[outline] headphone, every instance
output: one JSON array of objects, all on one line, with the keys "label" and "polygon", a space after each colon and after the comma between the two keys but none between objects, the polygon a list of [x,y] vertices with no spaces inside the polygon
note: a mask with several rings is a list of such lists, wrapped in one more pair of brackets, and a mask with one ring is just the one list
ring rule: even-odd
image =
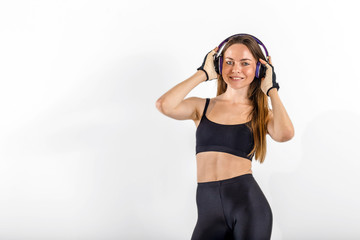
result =
[{"label": "headphone", "polygon": [[[221,75],[222,73],[222,68],[223,60],[222,51],[224,48],[229,39],[235,36],[249,36],[256,40],[257,43],[264,48],[266,55],[266,60],[268,63],[268,52],[265,46],[260,40],[253,36],[249,34],[241,33],[243,34],[236,34],[231,36],[227,38],[222,42],[220,44],[218,47],[219,51],[218,52],[214,57],[214,63],[215,71],[219,74]],[[261,79],[261,78],[265,77],[265,74],[266,68],[264,65],[262,68],[262,65],[259,60],[256,65],[256,69],[255,74],[256,77]]]}]

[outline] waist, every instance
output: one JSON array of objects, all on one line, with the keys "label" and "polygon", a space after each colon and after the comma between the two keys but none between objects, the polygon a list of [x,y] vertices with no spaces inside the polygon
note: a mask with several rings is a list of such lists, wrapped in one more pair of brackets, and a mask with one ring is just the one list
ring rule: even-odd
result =
[{"label": "waist", "polygon": [[252,173],[246,173],[248,174],[244,174],[233,177],[220,180],[212,181],[202,182],[198,182],[198,187],[204,187],[218,185],[216,186],[227,184],[234,183],[242,181],[249,179],[254,179]]}]

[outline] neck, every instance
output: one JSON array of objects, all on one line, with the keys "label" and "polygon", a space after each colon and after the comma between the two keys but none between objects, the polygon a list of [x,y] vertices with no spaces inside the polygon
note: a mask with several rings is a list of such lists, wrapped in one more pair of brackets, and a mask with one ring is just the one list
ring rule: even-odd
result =
[{"label": "neck", "polygon": [[247,96],[248,88],[249,87],[245,87],[240,89],[235,89],[237,90],[228,87],[226,91],[221,95],[221,99],[230,103],[231,104],[249,104],[251,103]]}]

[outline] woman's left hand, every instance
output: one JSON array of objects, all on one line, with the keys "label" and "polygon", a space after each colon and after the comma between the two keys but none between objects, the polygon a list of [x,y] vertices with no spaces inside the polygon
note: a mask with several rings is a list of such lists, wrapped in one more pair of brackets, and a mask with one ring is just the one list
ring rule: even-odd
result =
[{"label": "woman's left hand", "polygon": [[261,88],[264,93],[268,96],[269,96],[268,94],[269,90],[273,88],[277,88],[278,91],[279,89],[279,85],[276,81],[276,75],[274,71],[274,66],[273,68],[271,58],[269,55],[269,63],[262,59],[260,57],[259,60],[266,68],[265,77],[261,79]]}]

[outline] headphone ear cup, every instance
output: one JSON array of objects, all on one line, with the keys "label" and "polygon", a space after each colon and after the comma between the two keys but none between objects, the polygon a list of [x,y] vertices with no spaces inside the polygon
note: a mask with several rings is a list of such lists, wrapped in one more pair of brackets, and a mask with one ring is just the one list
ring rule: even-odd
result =
[{"label": "headphone ear cup", "polygon": [[216,73],[220,74],[219,73],[219,69],[218,64],[219,60],[215,55],[214,60],[214,66]]},{"label": "headphone ear cup", "polygon": [[222,56],[219,56],[218,66],[219,70],[219,73],[221,76],[222,72],[222,65],[223,61]]},{"label": "headphone ear cup", "polygon": [[260,74],[261,66],[260,62],[258,61],[256,65],[255,77],[258,78],[259,78]]},{"label": "headphone ear cup", "polygon": [[260,68],[259,73],[259,77],[260,79],[265,77],[266,73],[266,66],[264,65],[259,62]]}]

